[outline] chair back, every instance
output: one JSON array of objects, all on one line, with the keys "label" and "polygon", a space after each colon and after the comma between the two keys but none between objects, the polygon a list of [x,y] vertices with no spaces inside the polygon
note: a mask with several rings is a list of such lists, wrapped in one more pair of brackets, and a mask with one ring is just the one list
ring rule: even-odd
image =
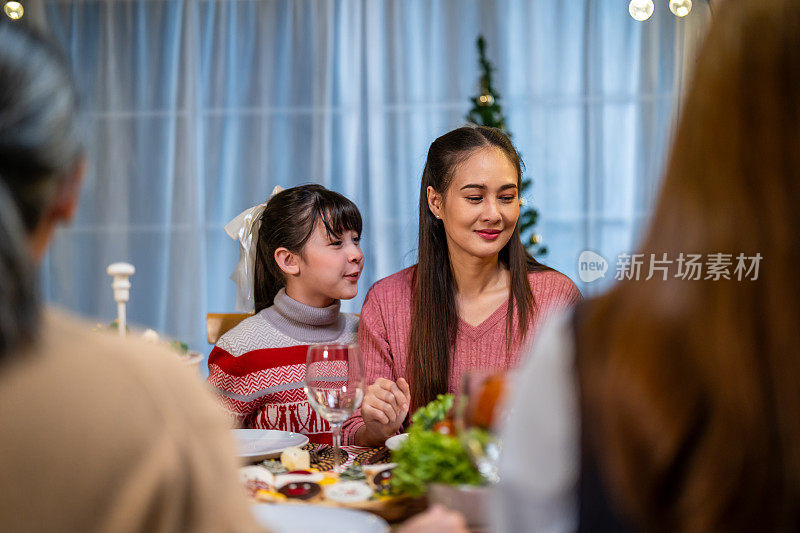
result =
[{"label": "chair back", "polygon": [[206,319],[207,339],[210,344],[215,344],[222,335],[248,317],[252,316],[252,313],[208,313]]}]

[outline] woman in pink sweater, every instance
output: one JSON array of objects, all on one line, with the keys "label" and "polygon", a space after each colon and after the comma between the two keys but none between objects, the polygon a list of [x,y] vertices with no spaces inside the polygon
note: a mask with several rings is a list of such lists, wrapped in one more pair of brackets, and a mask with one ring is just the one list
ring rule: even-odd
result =
[{"label": "woman in pink sweater", "polygon": [[522,246],[518,224],[521,180],[521,161],[509,138],[498,129],[465,125],[438,138],[431,144],[421,182],[418,264],[377,282],[370,290],[363,307],[358,337],[364,357],[368,386],[361,409],[343,425],[343,439],[347,444],[378,445],[401,428],[408,413],[434,399],[437,394],[454,391],[464,372],[473,369],[508,369],[517,363],[521,345],[537,331],[546,315],[576,303],[581,295],[569,278],[535,261]]}]

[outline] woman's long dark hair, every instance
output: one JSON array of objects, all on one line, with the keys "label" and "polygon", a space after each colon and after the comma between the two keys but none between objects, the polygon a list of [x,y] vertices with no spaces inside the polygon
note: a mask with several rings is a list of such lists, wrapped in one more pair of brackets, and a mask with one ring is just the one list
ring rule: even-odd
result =
[{"label": "woman's long dark hair", "polygon": [[38,325],[39,307],[35,283],[35,269],[31,262],[26,237],[37,225],[67,174],[78,164],[83,152],[79,113],[78,96],[67,61],[55,45],[25,26],[3,18],[0,22],[0,360],[6,359],[17,348],[33,340]]},{"label": "woman's long dark hair", "polygon": [[[799,531],[800,518],[800,240],[800,3],[796,0],[737,0],[723,3],[705,39],[683,107],[654,216],[638,252],[677,261],[681,253],[697,254],[710,263],[712,254],[730,254],[729,278],[688,280],[673,277],[622,281],[608,294],[587,303],[578,332],[578,370],[585,431],[615,503],[639,529],[650,531]],[[760,253],[759,272],[736,274],[739,253],[748,269]]]},{"label": "woman's long dark hair", "polygon": [[31,262],[25,238],[26,233],[12,197],[4,183],[0,179],[0,362],[5,361],[16,349],[33,341],[39,318],[39,308],[34,275],[35,270]]},{"label": "woman's long dark hair", "polygon": [[[441,220],[435,218],[428,205],[426,189],[430,186],[444,197],[452,181],[455,168],[477,150],[489,148],[501,149],[517,172],[517,188],[521,190],[522,161],[509,138],[500,129],[478,126],[464,126],[439,137],[430,146],[421,182],[419,207],[419,260],[414,275],[414,293],[407,365],[406,372],[409,377],[412,397],[412,409],[425,405],[439,394],[447,392],[451,366],[451,353],[455,346],[458,324],[455,283],[451,267],[445,231]],[[510,240],[499,253],[499,261],[510,270],[509,304],[506,319],[506,335],[509,348],[514,341],[521,341],[527,332],[536,304],[528,279],[528,272],[549,269],[532,258],[522,244],[518,221]],[[513,327],[515,316],[518,323],[518,337],[512,340]]]},{"label": "woman's long dark hair", "polygon": [[282,271],[275,261],[274,256],[276,249],[283,247],[296,254],[302,254],[302,250],[314,230],[318,221],[322,223],[329,236],[340,236],[346,231],[354,231],[360,235],[362,230],[362,221],[360,213],[355,204],[343,195],[316,184],[307,184],[284,190],[270,198],[261,217],[256,252],[256,262],[254,272],[254,296],[256,313],[272,305],[275,296],[285,284],[285,279]]}]

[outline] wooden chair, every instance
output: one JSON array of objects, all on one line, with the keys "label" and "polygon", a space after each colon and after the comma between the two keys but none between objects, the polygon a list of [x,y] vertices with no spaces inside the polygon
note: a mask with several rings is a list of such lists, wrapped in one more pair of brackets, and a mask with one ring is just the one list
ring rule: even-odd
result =
[{"label": "wooden chair", "polygon": [[[252,313],[207,313],[206,319],[207,333],[207,340],[209,344],[215,344],[224,333],[231,329],[243,320],[253,315]],[[356,314],[359,318],[361,314]]]},{"label": "wooden chair", "polygon": [[215,344],[222,335],[246,318],[252,316],[252,313],[208,313],[206,318],[207,334],[207,339],[210,344]]}]

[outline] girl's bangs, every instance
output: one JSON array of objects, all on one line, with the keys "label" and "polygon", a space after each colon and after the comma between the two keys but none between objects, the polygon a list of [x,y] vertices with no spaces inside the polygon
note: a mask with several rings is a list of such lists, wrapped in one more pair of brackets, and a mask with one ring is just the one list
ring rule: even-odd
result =
[{"label": "girl's bangs", "polygon": [[315,220],[318,216],[322,221],[328,235],[333,235],[340,236],[347,231],[355,231],[360,237],[362,230],[362,219],[359,211],[353,202],[344,197],[336,198],[323,198],[317,205],[315,209]]}]

